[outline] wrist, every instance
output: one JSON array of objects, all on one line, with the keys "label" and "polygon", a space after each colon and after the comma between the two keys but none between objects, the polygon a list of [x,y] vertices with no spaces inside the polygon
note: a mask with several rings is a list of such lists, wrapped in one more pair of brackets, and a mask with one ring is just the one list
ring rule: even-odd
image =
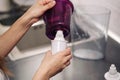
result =
[{"label": "wrist", "polygon": [[30,28],[32,25],[33,24],[39,20],[38,18],[34,18],[27,13],[29,12],[27,12],[19,18],[15,23],[15,25],[17,25],[24,29],[26,28]]},{"label": "wrist", "polygon": [[45,80],[49,80],[50,77],[49,74],[48,70],[40,68],[42,69],[38,70],[40,71],[41,77],[45,79]]},{"label": "wrist", "polygon": [[33,80],[49,80],[50,78],[48,74],[47,70],[43,69],[40,67],[37,71],[33,78]]},{"label": "wrist", "polygon": [[25,13],[25,14],[20,17],[17,21],[19,24],[19,25],[24,26],[22,27],[28,26],[29,23],[32,19],[30,16]]},{"label": "wrist", "polygon": [[47,73],[41,72],[40,76],[39,74],[40,78],[39,80],[49,80],[49,76],[48,78]]}]

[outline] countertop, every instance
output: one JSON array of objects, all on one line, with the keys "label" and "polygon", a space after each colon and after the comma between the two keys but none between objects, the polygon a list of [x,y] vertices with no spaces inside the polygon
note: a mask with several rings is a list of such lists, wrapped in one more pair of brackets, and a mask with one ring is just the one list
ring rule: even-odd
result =
[{"label": "countertop", "polygon": [[[74,57],[73,58],[71,61],[71,65],[68,67],[61,73],[52,78],[52,80],[105,80],[104,77],[104,73],[108,71],[111,64],[115,64],[117,68],[118,72],[120,72],[120,52],[119,54],[120,50],[120,46],[117,42],[110,38],[108,38],[107,48],[106,51],[105,58],[101,60],[86,60]],[[11,62],[13,61],[11,61],[8,63],[9,67],[14,74],[15,74],[15,77],[11,79],[14,80],[32,80],[32,77],[40,64],[42,59],[44,55],[45,54],[41,54],[37,55],[23,59],[16,61]]]},{"label": "countertop", "polygon": [[110,38],[108,38],[107,48],[106,51],[105,58],[101,60],[86,60],[74,57],[73,57],[71,65],[63,72],[64,76],[63,74],[63,80],[105,80],[104,78],[104,74],[108,71],[111,64],[115,64],[117,68],[118,72],[120,72],[120,52],[119,54],[120,50],[120,46],[117,42]]}]

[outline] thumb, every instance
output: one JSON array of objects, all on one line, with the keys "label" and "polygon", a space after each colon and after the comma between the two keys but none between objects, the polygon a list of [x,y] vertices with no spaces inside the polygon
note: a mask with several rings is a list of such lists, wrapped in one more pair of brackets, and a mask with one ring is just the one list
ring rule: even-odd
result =
[{"label": "thumb", "polygon": [[44,5],[44,9],[45,11],[53,7],[54,5],[55,7],[56,2],[54,1],[52,1]]},{"label": "thumb", "polygon": [[45,56],[48,57],[52,55],[51,51],[49,50],[46,54]]}]

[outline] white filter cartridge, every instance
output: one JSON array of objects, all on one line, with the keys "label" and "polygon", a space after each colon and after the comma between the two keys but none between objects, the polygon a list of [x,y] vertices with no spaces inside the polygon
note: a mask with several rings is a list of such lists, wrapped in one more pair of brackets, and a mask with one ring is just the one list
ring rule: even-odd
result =
[{"label": "white filter cartridge", "polygon": [[64,38],[63,33],[64,32],[60,30],[58,31],[57,32],[54,40],[51,41],[52,45],[51,48],[52,46],[52,53],[54,54],[61,51],[65,50],[67,46],[67,42]]}]

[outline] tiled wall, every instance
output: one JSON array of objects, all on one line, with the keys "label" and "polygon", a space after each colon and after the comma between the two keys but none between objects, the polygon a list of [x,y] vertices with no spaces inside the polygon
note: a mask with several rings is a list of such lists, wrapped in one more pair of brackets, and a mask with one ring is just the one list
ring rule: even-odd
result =
[{"label": "tiled wall", "polygon": [[[91,4],[95,5],[99,5],[107,8],[111,10],[110,20],[109,24],[109,28],[111,36],[117,40],[119,43],[120,41],[120,0],[72,0],[70,1],[77,3],[75,4],[84,5],[91,5]],[[112,31],[112,35],[111,33]]]},{"label": "tiled wall", "polygon": [[110,29],[115,31],[113,32],[116,32],[118,36],[119,35],[120,38],[120,0],[114,0],[116,1],[112,0],[107,0],[105,1],[109,3],[110,10],[111,8],[111,14],[112,12],[111,16]]}]

